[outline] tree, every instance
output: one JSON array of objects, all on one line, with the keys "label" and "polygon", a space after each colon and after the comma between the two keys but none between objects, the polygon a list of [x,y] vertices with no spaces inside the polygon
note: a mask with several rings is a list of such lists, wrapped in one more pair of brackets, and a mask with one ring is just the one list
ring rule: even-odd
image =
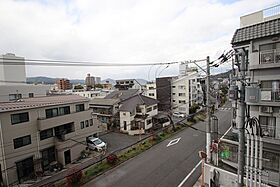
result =
[{"label": "tree", "polygon": [[77,85],[73,88],[76,89],[82,89],[85,88],[81,85]]}]

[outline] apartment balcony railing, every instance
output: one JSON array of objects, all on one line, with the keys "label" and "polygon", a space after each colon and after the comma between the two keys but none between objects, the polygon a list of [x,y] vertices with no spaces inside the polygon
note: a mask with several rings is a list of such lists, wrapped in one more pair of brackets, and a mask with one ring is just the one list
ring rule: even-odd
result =
[{"label": "apartment balcony railing", "polygon": [[276,130],[275,126],[261,125],[262,133],[262,134],[264,137],[268,137],[275,138],[275,134]]},{"label": "apartment balcony railing", "polygon": [[260,54],[260,64],[265,64],[280,63],[280,49],[274,49],[276,50],[271,50],[261,51]]},{"label": "apartment balcony railing", "polygon": [[269,101],[276,102],[280,102],[280,89],[273,90],[271,89],[261,89],[261,95],[260,93],[261,99],[261,101]]}]

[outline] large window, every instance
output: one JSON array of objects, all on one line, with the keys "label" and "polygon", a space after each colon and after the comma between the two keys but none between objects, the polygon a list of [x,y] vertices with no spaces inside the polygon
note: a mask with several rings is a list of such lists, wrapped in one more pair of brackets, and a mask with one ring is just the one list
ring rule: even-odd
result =
[{"label": "large window", "polygon": [[52,128],[50,129],[44,130],[40,132],[40,140],[43,140],[48,138],[53,137],[53,129]]},{"label": "large window", "polygon": [[84,104],[80,104],[76,105],[76,112],[84,111],[85,109]]},{"label": "large window", "polygon": [[260,47],[260,64],[265,64],[276,63],[280,63],[280,42],[276,43],[274,43],[262,45]]},{"label": "large window", "polygon": [[12,101],[17,100],[22,98],[22,94],[9,94],[9,101]]},{"label": "large window", "polygon": [[52,147],[45,149],[42,151],[41,150],[42,158],[42,163],[43,169],[44,171],[49,169],[49,167],[50,163],[56,160],[55,155],[55,147]]},{"label": "large window", "polygon": [[278,172],[279,170],[279,154],[277,154],[272,152],[264,151],[263,154],[263,162],[264,160],[263,165],[264,169],[270,170]]},{"label": "large window", "polygon": [[28,112],[23,112],[25,113],[11,114],[11,122],[12,124],[16,124],[26,122],[30,121],[29,120],[29,116]]},{"label": "large window", "polygon": [[152,107],[148,107],[147,110],[147,112],[151,112],[152,111]]},{"label": "large window", "polygon": [[50,109],[46,109],[46,118],[57,117],[55,116],[70,114],[70,106],[66,106],[64,107],[54,108]]},{"label": "large window", "polygon": [[187,94],[183,93],[180,93],[177,95],[181,96],[185,96]]},{"label": "large window", "polygon": [[267,116],[259,116],[259,119],[262,131],[263,136],[270,137],[275,137],[275,129],[276,119],[275,117]]},{"label": "large window", "polygon": [[28,136],[22,136],[24,137],[17,138],[13,140],[14,144],[14,149],[16,149],[27,145],[31,144],[31,135],[26,135]]}]

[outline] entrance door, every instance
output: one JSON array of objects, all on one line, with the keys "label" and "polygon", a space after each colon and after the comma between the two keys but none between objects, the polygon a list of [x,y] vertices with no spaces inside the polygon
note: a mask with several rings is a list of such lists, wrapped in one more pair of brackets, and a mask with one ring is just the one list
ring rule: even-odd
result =
[{"label": "entrance door", "polygon": [[70,163],[71,163],[71,154],[70,150],[68,150],[64,152],[64,156],[65,164],[66,165]]}]

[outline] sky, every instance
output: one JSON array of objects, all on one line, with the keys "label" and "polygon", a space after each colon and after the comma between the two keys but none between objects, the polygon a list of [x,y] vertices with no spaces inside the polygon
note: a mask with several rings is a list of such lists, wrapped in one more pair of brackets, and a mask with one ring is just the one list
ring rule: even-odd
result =
[{"label": "sky", "polygon": [[[278,4],[279,0],[155,0],[36,0],[0,0],[0,54],[12,53],[30,59],[48,59],[82,61],[88,61],[100,63],[133,63],[168,62],[203,59],[207,56],[214,60],[231,47],[230,43],[235,30],[239,27],[239,20],[241,16]],[[165,66],[123,67],[51,67],[27,66],[27,77],[36,76],[63,77],[73,79],[84,79],[87,73],[104,78],[118,79],[133,78],[153,79],[161,72],[160,76],[178,75],[178,65],[172,65],[164,70]],[[230,64],[228,63],[215,70],[215,72],[224,71],[230,69]]]}]

